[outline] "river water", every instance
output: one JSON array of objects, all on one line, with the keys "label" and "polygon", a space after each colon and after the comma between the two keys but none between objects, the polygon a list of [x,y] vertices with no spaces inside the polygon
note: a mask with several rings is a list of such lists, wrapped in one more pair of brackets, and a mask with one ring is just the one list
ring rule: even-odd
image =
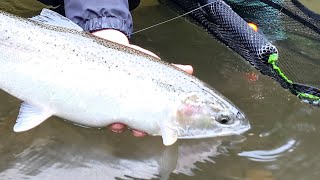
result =
[{"label": "river water", "polygon": [[[51,118],[40,126],[24,133],[14,133],[12,129],[20,105],[20,101],[0,91],[0,179],[159,179],[245,179],[250,180],[257,179],[262,180],[285,179],[320,179],[320,144],[318,140],[320,136],[320,109],[306,105],[271,79],[262,75],[238,55],[220,43],[214,40],[201,29],[182,18],[174,21],[134,35],[132,42],[154,52],[166,61],[185,64],[192,64],[195,71],[194,75],[208,83],[235,103],[249,117],[252,129],[240,136],[190,140],[180,140],[173,146],[166,148],[162,145],[161,138],[155,137],[133,138],[129,132],[115,134],[106,130],[90,129],[75,126],[55,117]],[[133,13],[136,30],[176,16],[174,12],[154,1],[143,2]],[[316,6],[320,7],[319,3],[314,0]]]}]

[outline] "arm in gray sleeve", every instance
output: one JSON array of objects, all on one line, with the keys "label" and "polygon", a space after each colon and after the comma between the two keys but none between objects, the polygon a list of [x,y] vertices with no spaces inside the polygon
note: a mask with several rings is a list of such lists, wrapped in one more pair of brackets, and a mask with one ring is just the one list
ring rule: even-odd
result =
[{"label": "arm in gray sleeve", "polygon": [[132,17],[129,8],[128,0],[64,0],[65,9],[65,13],[66,17],[70,19],[76,23],[80,26],[86,31],[92,31],[104,29],[114,29],[118,30],[122,32],[129,37],[132,32],[133,28]]}]

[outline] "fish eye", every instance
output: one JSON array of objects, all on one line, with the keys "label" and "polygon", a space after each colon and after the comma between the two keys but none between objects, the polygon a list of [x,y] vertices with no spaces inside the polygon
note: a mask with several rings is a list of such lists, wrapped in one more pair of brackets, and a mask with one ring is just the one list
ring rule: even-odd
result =
[{"label": "fish eye", "polygon": [[230,117],[221,115],[222,116],[219,116],[216,120],[217,122],[221,124],[226,125],[233,123],[233,121]]}]

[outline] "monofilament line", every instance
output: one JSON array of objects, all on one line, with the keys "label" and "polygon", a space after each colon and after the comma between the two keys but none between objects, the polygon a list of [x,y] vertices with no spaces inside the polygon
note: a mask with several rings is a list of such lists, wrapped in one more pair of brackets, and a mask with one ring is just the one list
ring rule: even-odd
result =
[{"label": "monofilament line", "polygon": [[213,3],[214,2],[209,2],[211,3],[208,3],[199,7],[188,12],[173,18],[167,20],[156,24],[150,26],[136,31],[131,34],[135,34],[152,28],[163,24],[174,20],[189,14],[204,7],[209,5]]}]

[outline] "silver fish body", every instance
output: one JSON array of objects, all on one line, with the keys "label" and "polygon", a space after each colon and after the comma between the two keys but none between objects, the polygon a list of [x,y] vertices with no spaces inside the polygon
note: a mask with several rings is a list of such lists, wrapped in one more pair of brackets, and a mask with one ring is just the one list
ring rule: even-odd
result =
[{"label": "silver fish body", "polygon": [[[152,135],[162,135],[165,146],[175,142],[177,138],[189,138],[208,137],[220,135],[239,134],[249,129],[250,125],[242,112],[219,93],[198,79],[162,61],[134,49],[115,43],[95,37],[82,31],[40,23],[36,21],[17,17],[0,12],[0,88],[23,101],[17,122],[14,128],[16,132],[24,131],[33,128],[52,115],[66,119],[76,124],[92,127],[104,127],[112,123],[119,122]],[[59,18],[59,16],[47,10],[48,15],[52,14]],[[66,23],[72,23],[65,20]]]}]

